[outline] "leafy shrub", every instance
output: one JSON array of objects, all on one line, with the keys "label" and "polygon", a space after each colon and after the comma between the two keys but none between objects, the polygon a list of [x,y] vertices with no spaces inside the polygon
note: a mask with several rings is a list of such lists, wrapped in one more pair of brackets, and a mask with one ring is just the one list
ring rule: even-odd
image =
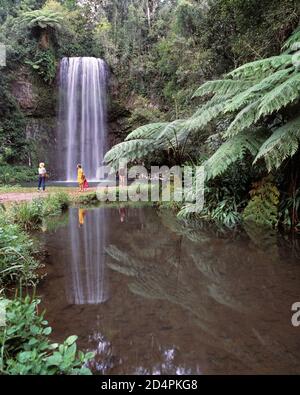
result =
[{"label": "leafy shrub", "polygon": [[7,215],[2,208],[0,211],[0,284],[11,283],[20,279],[26,283],[36,280],[36,276],[34,272],[39,266],[37,261],[33,257],[34,250],[33,243],[23,230],[22,231],[19,225],[10,223],[8,219]]},{"label": "leafy shrub", "polygon": [[34,181],[37,179],[36,170],[27,166],[14,166],[6,164],[0,164],[0,185],[3,184],[13,184],[23,182],[27,182]]},{"label": "leafy shrub", "polygon": [[38,74],[46,83],[51,84],[55,78],[56,77],[57,69],[57,65],[55,56],[51,49],[47,49],[49,50],[39,51],[37,52],[34,61],[29,60],[25,62],[27,64],[31,66],[33,70],[34,71],[38,73]]},{"label": "leafy shrub", "polygon": [[253,189],[250,193],[251,199],[248,204],[243,213],[243,220],[246,222],[254,222],[260,225],[272,227],[276,227],[278,223],[278,216],[279,198],[280,194],[276,186],[271,182],[264,178],[261,182],[255,183],[253,185]]},{"label": "leafy shrub", "polygon": [[0,299],[1,302],[6,304],[6,327],[0,328],[0,345],[1,349],[0,364],[0,369],[1,373],[15,375],[57,375],[61,374],[74,375],[84,375],[91,374],[90,370],[84,366],[87,361],[94,357],[94,353],[89,353],[85,354],[80,351],[78,353],[76,342],[78,336],[71,336],[66,339],[63,344],[54,344],[50,342],[49,337],[52,331],[44,317],[44,313],[40,314],[37,311],[40,300],[35,299],[31,300],[28,296],[24,299],[16,299],[11,301]]}]

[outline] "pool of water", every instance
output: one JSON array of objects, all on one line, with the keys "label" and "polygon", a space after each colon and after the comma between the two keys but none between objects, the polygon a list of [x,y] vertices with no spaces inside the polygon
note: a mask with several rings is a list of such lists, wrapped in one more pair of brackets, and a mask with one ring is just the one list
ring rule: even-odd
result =
[{"label": "pool of water", "polygon": [[114,374],[205,374],[300,373],[300,329],[291,325],[291,305],[300,300],[300,265],[296,242],[284,241],[281,236],[250,228],[244,233],[219,234],[215,231],[183,227],[169,212],[158,213],[152,208],[121,208],[70,209],[67,220],[58,228],[44,233],[42,237],[48,249],[47,268],[48,275],[40,284],[38,292],[47,311],[47,318],[53,328],[53,340],[60,341],[73,333],[79,336],[79,347],[83,350],[96,352],[96,357],[89,365],[95,373]]}]

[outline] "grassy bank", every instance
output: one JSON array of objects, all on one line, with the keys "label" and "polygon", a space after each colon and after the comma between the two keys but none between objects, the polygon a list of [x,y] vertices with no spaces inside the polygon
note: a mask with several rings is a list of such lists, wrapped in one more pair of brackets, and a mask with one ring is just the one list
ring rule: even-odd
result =
[{"label": "grassy bank", "polygon": [[68,208],[70,201],[68,194],[61,192],[56,194],[50,195],[44,198],[34,199],[33,201],[16,204],[9,208],[9,212],[10,212],[14,222],[19,224],[23,228],[26,230],[38,229],[42,225],[44,218],[51,216],[56,216],[60,214],[64,210]]},{"label": "grassy bank", "polygon": [[27,231],[38,228],[42,225],[43,221],[60,214],[69,206],[70,202],[68,195],[64,193],[59,193],[29,202],[12,205],[7,208],[0,208],[0,341],[0,374],[17,374],[21,375],[30,374],[55,375],[66,374],[91,374],[90,370],[85,366],[88,360],[94,357],[92,353],[85,354],[77,350],[76,336],[70,336],[61,344],[54,344],[49,340],[52,331],[44,317],[44,313],[38,311],[39,300],[28,296],[11,299],[6,298],[12,287],[17,287],[23,293],[22,286],[35,286],[38,280],[37,270],[40,264],[36,257],[36,251],[34,244]]}]

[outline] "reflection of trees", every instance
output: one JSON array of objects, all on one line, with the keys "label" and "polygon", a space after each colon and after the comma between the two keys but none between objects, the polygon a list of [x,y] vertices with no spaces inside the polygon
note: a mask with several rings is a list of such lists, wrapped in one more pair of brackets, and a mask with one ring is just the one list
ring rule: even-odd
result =
[{"label": "reflection of trees", "polygon": [[288,270],[278,257],[271,254],[272,248],[266,250],[260,249],[247,238],[238,236],[239,240],[232,240],[225,238],[219,238],[204,230],[189,229],[181,226],[175,218],[161,218],[161,222],[149,215],[144,229],[133,230],[127,235],[123,235],[122,243],[108,247],[107,252],[112,259],[108,263],[110,268],[132,278],[129,287],[132,292],[147,298],[166,300],[181,307],[192,315],[202,334],[203,341],[215,348],[223,349],[230,355],[235,357],[251,371],[268,372],[299,372],[300,357],[294,352],[299,342],[290,324],[289,310],[297,292],[297,269],[294,265]]}]

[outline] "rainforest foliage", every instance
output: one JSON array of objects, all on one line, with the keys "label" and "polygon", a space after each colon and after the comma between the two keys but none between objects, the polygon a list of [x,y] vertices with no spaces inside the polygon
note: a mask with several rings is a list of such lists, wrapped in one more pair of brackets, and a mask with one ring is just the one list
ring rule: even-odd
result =
[{"label": "rainforest foliage", "polygon": [[108,163],[116,162],[120,157],[147,164],[204,164],[207,176],[207,204],[201,216],[233,225],[250,216],[243,215],[244,208],[249,208],[250,193],[266,176],[279,192],[278,221],[266,219],[266,224],[284,224],[296,228],[299,216],[299,114],[298,103],[300,91],[299,64],[299,29],[300,3],[296,0],[178,0],[1,0],[0,21],[0,41],[7,46],[7,66],[0,69],[0,158],[2,166],[31,163],[32,146],[26,135],[26,116],[13,94],[12,86],[16,75],[25,70],[36,84],[43,86],[44,91],[55,88],[59,60],[64,56],[94,56],[104,58],[109,66],[112,84],[111,93],[125,107],[131,106],[131,120],[138,128],[128,135],[125,142],[113,148],[106,157]]}]

